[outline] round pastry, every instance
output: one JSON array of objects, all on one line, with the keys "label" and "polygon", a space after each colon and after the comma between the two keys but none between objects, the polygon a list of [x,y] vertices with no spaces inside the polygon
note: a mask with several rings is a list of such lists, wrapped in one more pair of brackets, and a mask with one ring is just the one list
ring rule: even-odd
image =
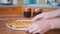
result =
[{"label": "round pastry", "polygon": [[20,28],[25,28],[29,26],[29,25],[33,23],[33,21],[31,20],[9,20],[7,24],[11,26],[9,27]]}]

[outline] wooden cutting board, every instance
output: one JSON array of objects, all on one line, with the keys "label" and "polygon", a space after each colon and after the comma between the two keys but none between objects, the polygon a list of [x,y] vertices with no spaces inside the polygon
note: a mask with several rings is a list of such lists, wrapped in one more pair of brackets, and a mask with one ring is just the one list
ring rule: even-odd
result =
[{"label": "wooden cutting board", "polygon": [[[6,27],[5,24],[7,21],[5,20],[0,20],[0,34],[29,34],[25,31],[24,31],[18,30],[20,31],[16,30],[13,30]],[[55,30],[51,30],[45,33],[46,34],[60,34],[60,29],[53,29]]]}]

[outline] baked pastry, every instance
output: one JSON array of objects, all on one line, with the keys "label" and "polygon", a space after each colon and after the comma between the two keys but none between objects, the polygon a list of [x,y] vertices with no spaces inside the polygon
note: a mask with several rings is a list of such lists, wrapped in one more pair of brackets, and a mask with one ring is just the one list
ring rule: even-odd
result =
[{"label": "baked pastry", "polygon": [[7,24],[11,26],[9,27],[20,28],[25,28],[32,24],[33,21],[31,20],[9,20]]}]

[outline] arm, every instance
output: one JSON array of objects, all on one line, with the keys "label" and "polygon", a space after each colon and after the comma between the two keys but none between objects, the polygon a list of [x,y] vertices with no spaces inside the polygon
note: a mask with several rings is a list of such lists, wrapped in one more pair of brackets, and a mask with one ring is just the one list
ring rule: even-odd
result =
[{"label": "arm", "polygon": [[58,9],[56,10],[51,11],[44,13],[42,13],[34,17],[32,20],[36,20],[42,18],[42,19],[46,19],[55,17],[60,16],[60,9]]},{"label": "arm", "polygon": [[49,19],[44,19],[37,21],[31,25],[27,28],[27,31],[29,31],[29,33],[35,33],[33,34],[38,33],[42,34],[45,33],[47,31],[49,31],[51,29],[60,29],[60,18],[53,18]]},{"label": "arm", "polygon": [[49,11],[51,12],[44,13],[44,18],[46,19],[47,18],[51,18],[55,17],[60,16],[60,9],[56,9],[58,10]]}]

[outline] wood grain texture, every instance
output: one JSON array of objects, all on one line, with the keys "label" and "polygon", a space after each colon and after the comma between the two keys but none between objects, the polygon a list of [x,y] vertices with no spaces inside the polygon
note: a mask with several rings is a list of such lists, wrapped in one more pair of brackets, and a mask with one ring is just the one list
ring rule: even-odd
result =
[{"label": "wood grain texture", "polygon": [[[0,20],[0,34],[29,34],[25,31],[22,31],[14,30],[7,28],[5,25],[7,21],[5,20]],[[60,34],[60,29],[53,29],[55,30],[51,30],[45,33],[46,34]]]},{"label": "wood grain texture", "polygon": [[3,14],[22,14],[23,10],[23,8],[21,7],[16,7],[12,8],[0,8],[0,15]]},{"label": "wood grain texture", "polygon": [[[22,7],[13,7],[15,8],[9,7],[11,8],[0,8],[0,15],[4,14],[2,15],[7,14],[23,14],[24,10],[24,8]],[[47,12],[52,10],[56,10],[52,8],[43,8],[43,12]],[[34,11],[34,8],[32,8],[31,13],[31,15]]]}]

